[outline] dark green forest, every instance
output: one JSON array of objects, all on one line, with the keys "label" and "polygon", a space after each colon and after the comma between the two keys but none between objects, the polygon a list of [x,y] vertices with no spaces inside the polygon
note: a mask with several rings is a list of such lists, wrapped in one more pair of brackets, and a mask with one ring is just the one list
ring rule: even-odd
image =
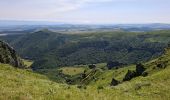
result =
[{"label": "dark green forest", "polygon": [[23,58],[33,60],[34,62],[32,66],[33,70],[42,69],[55,68],[57,67],[77,65],[92,64],[102,63],[107,62],[113,61],[114,62],[118,62],[124,64],[132,64],[140,62],[144,62],[150,59],[157,57],[162,54],[164,49],[170,41],[170,31],[166,30],[161,31],[143,32],[126,32],[122,31],[104,32],[95,32],[83,34],[64,34],[60,33],[52,32],[48,30],[43,30],[32,33],[28,33],[23,35],[13,35],[1,37],[1,39],[7,42],[15,48],[16,50]]}]

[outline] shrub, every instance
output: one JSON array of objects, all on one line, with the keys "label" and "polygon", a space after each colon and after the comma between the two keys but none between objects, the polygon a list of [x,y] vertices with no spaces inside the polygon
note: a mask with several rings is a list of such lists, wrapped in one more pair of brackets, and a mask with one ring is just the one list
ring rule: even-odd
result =
[{"label": "shrub", "polygon": [[98,86],[97,89],[100,90],[105,88],[102,86]]},{"label": "shrub", "polygon": [[110,61],[107,63],[107,67],[110,71],[110,69],[114,68],[118,69],[118,66],[121,66],[125,64],[121,63],[117,62],[119,61],[112,62],[114,61]]},{"label": "shrub", "polygon": [[88,66],[90,69],[93,69],[97,67],[93,64],[92,64]]}]

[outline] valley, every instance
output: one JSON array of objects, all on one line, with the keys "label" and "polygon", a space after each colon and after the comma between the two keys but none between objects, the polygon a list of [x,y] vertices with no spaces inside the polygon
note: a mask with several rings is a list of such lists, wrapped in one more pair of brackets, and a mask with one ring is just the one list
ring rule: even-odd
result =
[{"label": "valley", "polygon": [[[139,100],[168,100],[170,92],[169,90],[170,80],[169,74],[170,72],[170,49],[169,45],[170,39],[170,31],[166,30],[145,32],[137,33],[139,32],[105,32],[107,33],[100,32],[81,34],[63,34],[50,31],[46,29],[37,32],[20,35],[1,36],[0,39],[7,42],[2,42],[1,54],[0,73],[0,99],[19,100],[74,100],[114,100],[112,99],[120,100],[124,100],[125,97],[128,100],[136,99]],[[21,63],[19,66],[13,66],[12,60],[16,57],[11,52],[13,46],[17,53],[17,61]],[[3,45],[7,43],[11,44],[4,47]]]},{"label": "valley", "polygon": [[[148,62],[144,63],[146,70],[145,70],[148,74],[149,75],[145,77],[141,76],[135,78],[129,81],[120,83],[116,86],[110,86],[110,84],[113,77],[117,80],[121,81],[128,70],[133,70],[135,69],[135,65],[131,65],[124,68],[115,69],[102,71],[99,75],[95,76],[98,80],[92,80],[87,86],[71,85],[64,84],[54,82],[50,80],[46,76],[35,73],[29,70],[18,69],[6,64],[0,64],[0,90],[1,88],[0,95],[0,99],[4,99],[23,100],[23,99],[28,100],[33,100],[31,99],[39,100],[43,99],[50,100],[55,100],[53,99],[60,100],[68,100],[66,99],[73,100],[95,100],[93,99],[101,100],[105,99],[107,100],[111,100],[115,99],[122,100],[125,98],[129,100],[133,99],[144,100],[148,100],[152,99],[157,100],[168,100],[170,91],[169,90],[170,80],[169,76],[170,70],[170,62],[169,64],[170,56],[170,49],[166,49],[165,53],[161,56],[156,59],[152,60]],[[158,64],[162,62],[167,62],[168,60],[168,63],[166,63],[166,68],[161,68],[157,67]],[[105,66],[100,66],[96,68],[100,68]]]},{"label": "valley", "polygon": [[0,0],[0,100],[170,100],[170,0]]}]

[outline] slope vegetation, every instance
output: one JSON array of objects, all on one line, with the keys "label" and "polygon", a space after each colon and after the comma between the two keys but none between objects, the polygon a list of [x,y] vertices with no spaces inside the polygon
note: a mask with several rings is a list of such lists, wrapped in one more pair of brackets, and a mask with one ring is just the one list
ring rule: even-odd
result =
[{"label": "slope vegetation", "polygon": [[18,69],[6,64],[0,64],[0,99],[4,100],[8,99],[9,100],[43,100],[41,99],[50,100],[105,100],[124,100],[125,98],[128,100],[168,100],[170,97],[170,86],[169,88],[170,82],[170,49],[168,48],[162,56],[156,59],[146,63],[144,65],[148,74],[148,76],[144,77],[142,76],[136,77],[129,81],[123,82],[120,84],[116,86],[110,86],[110,85],[112,78],[114,78],[121,81],[124,77],[128,70],[134,70],[136,66],[129,66],[124,68],[108,70],[105,70],[97,75],[92,74],[96,77],[96,80],[91,80],[88,85],[83,87],[75,85],[60,84],[49,80],[46,76],[41,75],[31,72],[33,71],[28,70],[24,70]]},{"label": "slope vegetation", "polygon": [[128,64],[136,63],[140,61],[146,61],[152,58],[158,57],[162,52],[163,49],[170,40],[170,31],[166,30],[161,31],[145,32],[140,32],[142,33],[116,31],[110,32],[95,32],[83,34],[65,34],[57,33],[46,30],[43,30],[36,32],[18,36],[14,36],[0,37],[10,43],[23,58],[34,60],[34,62],[32,66],[34,70],[45,69],[45,68],[49,69],[64,66],[71,66],[75,65],[103,63],[111,61],[117,61],[121,63]]}]

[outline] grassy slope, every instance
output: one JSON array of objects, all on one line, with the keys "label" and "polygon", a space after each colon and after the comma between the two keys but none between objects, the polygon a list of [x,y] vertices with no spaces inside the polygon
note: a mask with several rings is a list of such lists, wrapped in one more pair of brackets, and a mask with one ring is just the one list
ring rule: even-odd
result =
[{"label": "grassy slope", "polygon": [[[131,80],[132,81],[125,82],[115,87],[117,89],[118,89],[124,93],[129,95],[130,97],[134,97],[146,99],[157,99],[168,100],[166,99],[170,98],[170,86],[169,88],[170,82],[170,49],[168,50],[167,48],[165,55],[162,56],[156,59],[149,62],[145,63],[145,67],[147,68],[146,72],[147,72],[150,74],[146,77],[138,77]],[[118,80],[121,81],[126,73],[128,69],[133,70],[136,68],[133,65],[128,67],[117,69],[119,70],[106,71],[101,75],[98,78],[100,79],[96,82],[91,82],[91,85],[96,87],[101,86],[108,86],[110,83],[110,81],[112,78],[113,77]],[[165,69],[157,68],[156,65],[161,62],[165,62],[163,61],[168,61],[167,66]]]},{"label": "grassy slope", "polygon": [[[163,69],[158,69],[160,68],[152,69],[155,67],[155,63],[158,62],[167,60],[170,61],[170,51],[169,49],[165,55],[155,60],[149,62],[145,64],[147,68],[147,72],[149,72],[149,76],[145,77],[138,77],[131,80],[132,81],[122,83],[115,87],[110,87],[109,85],[111,81],[112,77],[114,77],[117,79],[121,80],[128,69],[134,69],[134,66],[127,67],[125,68],[121,68],[117,70],[105,71],[99,76],[97,77],[99,78],[97,82],[91,82],[89,86],[87,86],[87,89],[79,89],[75,86],[69,86],[65,84],[61,84],[50,81],[48,78],[42,75],[37,74],[30,71],[17,69],[12,67],[8,65],[0,64],[0,99],[5,100],[5,99],[20,100],[54,100],[109,100],[124,100],[126,97],[126,100],[168,100],[170,97],[170,86],[169,88],[170,82],[170,63],[168,63],[167,68]],[[103,89],[96,89],[100,86],[103,86]],[[106,78],[104,79],[101,78]]]},{"label": "grassy slope", "polygon": [[23,61],[26,67],[29,68],[33,63],[33,61],[29,60],[27,60],[23,59]]},{"label": "grassy slope", "polygon": [[81,67],[65,67],[58,69],[63,71],[61,72],[66,75],[75,75],[80,74],[84,72],[85,68]]}]

